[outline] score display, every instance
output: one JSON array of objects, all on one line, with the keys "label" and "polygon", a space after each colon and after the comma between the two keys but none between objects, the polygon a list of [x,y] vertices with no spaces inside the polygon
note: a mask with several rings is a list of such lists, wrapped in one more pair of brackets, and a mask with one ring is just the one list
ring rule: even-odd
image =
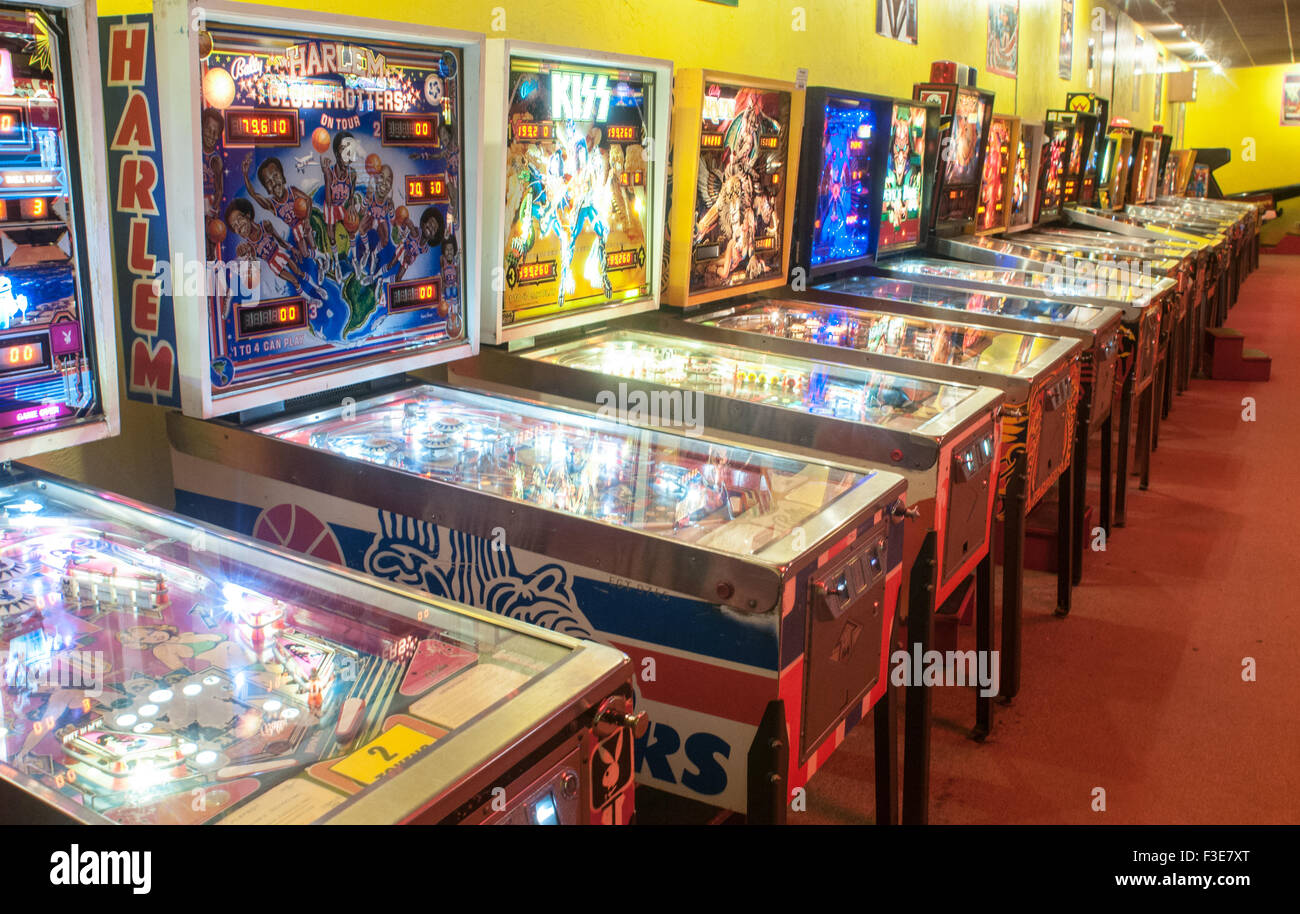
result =
[{"label": "score display", "polygon": [[406,177],[405,188],[405,197],[407,204],[416,204],[444,202],[448,199],[447,175],[412,175]]},{"label": "score display", "polygon": [[25,337],[19,340],[8,340],[0,342],[0,375],[21,371],[47,364],[45,339],[39,337]]},{"label": "score display", "polygon": [[27,108],[13,105],[0,106],[0,149],[16,147],[27,148],[30,144],[30,139],[28,133]]},{"label": "score display", "polygon": [[620,125],[610,125],[607,130],[606,135],[609,142],[630,143],[640,143],[640,126],[631,124],[622,124]]},{"label": "score display", "polygon": [[303,300],[299,298],[277,300],[256,306],[240,308],[238,314],[238,329],[240,338],[303,328],[307,325],[307,315]]},{"label": "score display", "polygon": [[283,109],[263,108],[229,108],[224,113],[225,144],[230,147],[247,146],[296,146],[300,143],[299,120],[296,112],[287,112]]},{"label": "score display", "polygon": [[389,289],[389,307],[392,312],[438,306],[440,301],[439,280],[431,279],[397,283],[392,284]]},{"label": "score display", "polygon": [[409,115],[384,113],[382,117],[381,138],[383,146],[429,146],[438,147],[440,143],[439,128],[440,120],[437,115]]},{"label": "score display", "polygon": [[522,122],[511,125],[511,141],[536,142],[554,139],[555,135],[554,124],[549,122]]}]

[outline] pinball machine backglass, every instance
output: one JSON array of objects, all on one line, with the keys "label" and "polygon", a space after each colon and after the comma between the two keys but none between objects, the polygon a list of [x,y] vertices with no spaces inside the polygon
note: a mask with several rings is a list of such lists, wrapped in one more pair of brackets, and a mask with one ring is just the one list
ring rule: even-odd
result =
[{"label": "pinball machine backglass", "polygon": [[[169,178],[168,231],[172,249],[184,260],[208,264],[201,287],[176,282],[172,292],[177,322],[182,405],[188,414],[212,417],[471,354],[476,343],[477,297],[477,237],[465,212],[478,206],[480,41],[463,33],[354,20],[301,27],[268,8],[228,2],[196,7],[180,0],[161,0],[156,6],[159,72],[174,74],[176,91],[160,94],[164,168]],[[180,17],[201,27],[172,29]]]},{"label": "pinball machine backglass", "polygon": [[106,243],[100,234],[83,230],[107,220],[105,197],[91,188],[103,185],[103,118],[94,73],[98,56],[83,53],[94,27],[94,6],[13,6],[0,4],[0,456],[8,460],[116,434],[118,426],[115,352]]},{"label": "pinball machine backglass", "polygon": [[597,320],[611,319],[656,307],[662,280],[660,268],[666,194],[664,169],[655,148],[666,141],[672,69],[665,61],[551,47],[515,41],[494,40],[488,43],[485,91],[485,199],[506,202],[483,213],[485,282],[481,299],[483,341],[490,344],[531,337]]}]

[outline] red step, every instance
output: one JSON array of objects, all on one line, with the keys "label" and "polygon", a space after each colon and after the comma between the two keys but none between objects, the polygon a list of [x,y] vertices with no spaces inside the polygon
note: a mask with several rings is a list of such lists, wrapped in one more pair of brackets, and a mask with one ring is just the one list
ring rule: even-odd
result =
[{"label": "red step", "polygon": [[[1025,541],[1024,564],[1026,569],[1054,573],[1057,568],[1057,502],[1045,499],[1027,516]],[[1083,529],[1086,533],[1085,552],[1091,540],[1091,532],[1093,528],[1094,506],[1090,504],[1085,507]],[[994,551],[995,562],[1002,563],[1003,532],[999,523],[995,528]]]},{"label": "red step", "polygon": [[1210,378],[1218,380],[1267,381],[1271,373],[1271,358],[1261,350],[1244,348],[1244,335],[1241,331],[1226,327],[1211,328],[1206,331],[1207,352],[1210,358]]}]

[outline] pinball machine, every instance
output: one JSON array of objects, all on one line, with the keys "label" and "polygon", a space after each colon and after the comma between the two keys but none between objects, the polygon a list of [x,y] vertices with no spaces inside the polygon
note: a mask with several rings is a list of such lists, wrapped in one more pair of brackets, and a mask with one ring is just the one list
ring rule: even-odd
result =
[{"label": "pinball machine", "polygon": [[[1081,305],[1118,309],[1123,315],[1120,336],[1120,366],[1116,376],[1116,414],[1119,424],[1113,511],[1105,504],[1101,514],[1122,527],[1126,518],[1130,441],[1139,469],[1147,465],[1157,357],[1159,353],[1160,317],[1176,287],[1171,280],[1144,281],[1130,272],[1122,274],[1101,263],[1074,275],[1065,269],[1064,257],[1056,269],[1047,271],[1040,259],[1014,256],[1034,249],[1014,246],[1014,239],[1034,226],[1034,216],[1054,215],[1053,209],[1044,209],[1037,199],[1048,180],[1043,164],[1053,160],[1046,126],[1024,121],[1012,205],[1007,231],[998,237],[934,236],[929,247],[941,253],[960,252],[962,258],[991,260],[992,264],[942,259],[913,252],[874,263],[868,271],[885,279],[965,291],[1053,301],[1063,305]],[[1091,163],[1084,165],[1084,176],[1102,173],[1103,151],[1094,139]],[[1134,410],[1144,419],[1134,437],[1130,429]],[[1060,140],[1060,160],[1070,163],[1064,147],[1068,135]],[[1100,421],[1110,410],[1092,409],[1093,421]],[[1087,179],[1080,187],[1081,198],[1087,194]],[[1057,122],[1068,125],[1068,118],[1060,117]],[[1093,108],[1105,100],[1091,100]]]},{"label": "pinball machine", "polygon": [[1062,175],[1062,202],[1066,205],[1077,204],[1082,200],[1090,200],[1095,190],[1095,152],[1094,143],[1097,131],[1097,116],[1087,112],[1068,109],[1048,109],[1047,116],[1049,120],[1067,125],[1070,132],[1067,147],[1066,163]]},{"label": "pinball machine", "polygon": [[[1064,295],[1091,294],[1099,304],[1115,304],[1106,300],[1132,297],[1124,291],[1132,286],[1147,293],[1147,299],[1164,313],[1147,328],[1155,335],[1155,383],[1150,396],[1139,403],[1135,453],[1144,489],[1149,483],[1149,453],[1159,416],[1152,403],[1165,404],[1161,386],[1168,372],[1171,329],[1188,286],[1158,274],[1174,270],[1181,261],[1168,261],[1163,254],[1143,251],[1114,251],[1075,242],[1051,245],[1025,239],[1033,227],[1060,219],[1064,206],[1064,179],[1071,165],[1071,138],[1077,134],[1075,120],[1059,116],[1045,122],[1033,207],[1026,225],[1013,236],[972,236],[961,233],[972,220],[946,227],[936,224],[929,248],[940,256],[979,265],[1049,275],[1056,291],[1045,293],[1042,278],[1027,281],[1026,285],[1038,285],[1036,295]],[[873,267],[874,272],[902,277],[907,271],[887,262]],[[1123,519],[1126,480],[1119,480],[1115,519]],[[1130,435],[1127,429],[1121,427],[1120,444],[1127,447]],[[1140,329],[1139,322],[1130,322],[1126,338]],[[1121,418],[1126,420],[1132,409],[1121,404]],[[1101,181],[1115,176],[1102,165]],[[946,267],[941,272],[960,273],[960,268]],[[1118,462],[1126,472],[1127,454]]]},{"label": "pinball machine", "polygon": [[[960,378],[933,373],[933,362],[882,357],[869,367],[864,354],[822,345],[811,351],[779,354],[780,341],[706,325],[702,315],[683,320],[648,315],[505,354],[486,350],[469,366],[460,363],[453,369],[473,376],[474,380],[544,390],[580,403],[615,388],[648,396],[701,395],[708,426],[746,435],[760,428],[763,440],[831,452],[839,458],[873,459],[917,472],[917,506],[928,530],[917,554],[929,564],[922,574],[911,562],[908,626],[923,643],[937,593],[956,593],[988,552],[987,527],[979,527],[976,538],[947,525],[945,504],[975,498],[967,518],[989,517],[992,505],[991,460],[998,444],[991,433],[996,401],[987,398],[958,410],[925,394],[901,399],[873,391],[929,387],[914,375],[968,385],[993,374],[972,369]],[[810,179],[806,164],[800,180],[802,206],[827,230],[812,237],[799,233],[791,248],[795,262],[860,258],[880,245],[898,250],[919,240],[927,198],[922,181],[926,151],[934,148],[933,112],[928,105],[814,88],[805,103],[803,162],[811,150],[831,146],[825,169],[820,156]],[[903,448],[883,446],[882,429],[861,428],[859,436],[881,442],[865,452],[817,414],[824,395],[816,377],[852,379],[833,385],[846,417],[889,428],[873,410],[859,414],[843,398],[847,388],[877,410],[881,401],[911,408],[933,401],[940,419],[922,430],[938,437],[926,449],[941,458],[912,467]],[[929,715],[912,704],[921,690],[909,690],[908,766],[904,780],[904,815],[907,822],[924,820],[924,786],[910,760],[927,754],[928,727],[913,727]],[[1027,362],[1065,366],[1073,342],[1029,340]],[[934,541],[941,532],[949,545],[941,578],[936,578]],[[675,161],[690,160],[708,141],[686,148],[679,133]],[[992,574],[977,574],[977,599],[986,599]],[[889,151],[889,174],[869,166]],[[961,474],[946,477],[951,457],[957,455]],[[942,328],[930,327],[927,331],[942,343]],[[793,407],[794,414],[783,415],[771,407]],[[981,643],[991,643],[991,632],[980,630]],[[745,401],[762,403],[765,411],[745,407]],[[678,125],[695,122],[694,114],[679,118]],[[933,491],[939,499],[933,509],[927,504]],[[1057,422],[1069,414],[1061,402]],[[973,429],[966,422],[982,413]],[[917,591],[928,578],[934,586]],[[774,304],[763,297],[754,306]]]},{"label": "pinball machine", "polygon": [[9,823],[196,824],[467,822],[595,823],[628,821],[633,811],[630,661],[615,650],[387,585],[10,461],[118,434],[118,395],[108,234],[87,230],[108,220],[95,6],[0,6],[0,104],[21,128],[0,151],[0,185],[40,189],[20,196],[4,190],[5,284],[19,304],[6,326],[0,460],[0,818]]},{"label": "pinball machine", "polygon": [[[876,199],[864,192],[853,224],[828,225],[814,205],[839,152],[827,128],[850,95],[828,90],[809,91],[801,181],[802,203],[796,216],[793,271],[802,271],[810,288],[782,297],[770,292],[758,301],[736,303],[724,310],[687,317],[689,324],[715,328],[721,339],[738,345],[763,335],[774,351],[820,358],[844,358],[854,365],[961,380],[1002,389],[1008,398],[1002,419],[1003,454],[999,488],[1005,519],[1003,619],[1004,694],[1011,698],[1019,687],[1019,626],[1022,602],[1023,498],[1032,505],[1060,478],[1071,489],[1068,470],[1079,391],[1079,344],[1040,327],[1017,334],[981,325],[976,315],[898,315],[889,295],[863,297],[854,288],[876,264],[906,257],[925,241],[925,228],[932,214],[950,224],[959,214],[959,203],[972,218],[979,204],[982,155],[978,152],[992,118],[991,96],[952,89],[950,131],[967,134],[961,147],[973,146],[971,161],[938,163],[938,149],[953,148],[953,143],[925,142],[907,126],[911,117],[892,116],[890,134],[859,154],[863,171],[896,165],[883,151],[911,147],[909,167],[917,173],[921,190],[911,230],[898,238],[888,220],[891,199],[882,191]],[[1068,510],[1061,511],[1063,556],[1058,575],[1058,609],[1069,612],[1073,527]],[[906,111],[906,102],[862,95],[859,105]],[[926,165],[933,162],[944,176],[942,193],[932,193],[924,181],[936,171]],[[940,102],[920,90],[912,108]],[[861,231],[875,219],[880,223],[877,232]],[[818,312],[815,305],[834,305],[828,312]],[[960,346],[945,343],[968,337]],[[971,358],[971,352],[986,352],[982,358]],[[1064,438],[1054,434],[1068,425]],[[836,346],[844,353],[830,356]],[[1015,498],[1007,501],[1008,486]]]},{"label": "pinball machine", "polygon": [[979,201],[976,210],[975,234],[999,234],[1007,230],[1012,210],[1012,202],[1017,192],[1023,190],[1017,186],[1017,179],[1023,179],[1019,154],[1021,141],[1021,118],[994,113],[990,126],[981,181]]},{"label": "pinball machine", "polygon": [[1032,226],[1044,140],[1044,124],[1021,120],[1020,140],[1017,144],[1005,235],[1023,231]]},{"label": "pinball machine", "polygon": [[[481,609],[619,647],[636,660],[636,710],[649,716],[636,741],[637,784],[759,821],[783,821],[790,797],[884,693],[902,534],[892,516],[906,483],[897,475],[796,458],[713,439],[689,422],[670,430],[636,426],[624,411],[580,412],[543,404],[529,391],[503,397],[404,373],[466,354],[461,342],[475,346],[482,294],[497,301],[481,325],[485,339],[516,345],[538,333],[654,307],[659,292],[666,171],[653,149],[667,133],[671,65],[664,61],[501,41],[413,26],[321,16],[276,39],[286,49],[332,34],[383,49],[390,67],[431,57],[442,68],[415,74],[414,105],[437,101],[421,143],[405,146],[414,175],[395,174],[394,187],[411,220],[434,223],[428,238],[410,244],[405,274],[384,265],[390,249],[359,233],[336,244],[345,280],[356,278],[383,307],[410,281],[425,346],[396,346],[366,381],[322,379],[323,391],[267,391],[265,404],[216,419],[169,413],[178,506],[193,515],[319,555],[375,577],[454,597]],[[193,90],[172,130],[182,137],[201,109],[198,76],[202,36],[192,34],[171,52],[196,71]],[[896,808],[889,735],[879,728],[881,821]],[[177,141],[184,162],[166,175],[170,188],[186,186],[204,151]],[[386,154],[384,128],[362,124],[359,161]],[[356,196],[370,201],[388,185],[382,172],[358,178]],[[445,175],[442,194],[420,208],[409,192]],[[241,6],[219,11],[234,32],[258,25]],[[493,252],[494,271],[479,290],[479,236]],[[197,193],[178,230],[197,238],[201,222]],[[313,345],[344,360],[361,355],[364,330],[352,346]],[[195,303],[195,312],[218,317],[226,304],[218,298]],[[267,63],[242,69],[262,73],[287,53],[272,49]],[[465,333],[451,340],[445,324],[455,312]],[[208,32],[223,19],[208,5]],[[452,298],[448,273],[462,277]]]},{"label": "pinball machine", "polygon": [[[1154,196],[1152,181],[1160,181],[1159,161],[1168,138],[1161,135],[1147,138],[1127,127],[1117,126],[1109,130],[1100,151],[1098,173],[1102,182],[1094,197],[1084,195],[1076,205],[1067,206],[1063,213],[1063,231],[1091,233],[1079,239],[1093,241],[1107,238],[1094,233],[1105,232],[1136,240],[1152,253],[1178,256],[1183,262],[1180,279],[1183,344],[1176,359],[1181,369],[1171,374],[1179,390],[1187,388],[1193,368],[1200,363],[1204,328],[1215,321],[1213,315],[1226,311],[1226,303],[1231,293],[1231,249],[1224,234],[1189,221],[1177,226],[1170,220],[1137,216],[1130,199],[1139,191],[1148,199]],[[1100,99],[1092,98],[1090,111],[1105,113]],[[1070,96],[1070,105],[1084,109],[1083,96]],[[1187,162],[1186,176],[1195,155],[1181,158]],[[1130,159],[1141,159],[1136,168],[1129,166]],[[1136,141],[1139,156],[1130,154]],[[1165,161],[1181,160],[1172,154]],[[1136,172],[1146,171],[1141,179]]]},{"label": "pinball machine", "polygon": [[[987,556],[991,493],[998,443],[993,433],[1001,396],[968,383],[942,383],[907,372],[857,369],[840,364],[834,351],[815,359],[780,359],[768,352],[765,340],[745,340],[725,347],[709,340],[713,332],[667,315],[648,314],[537,337],[530,345],[505,352],[485,349],[478,358],[451,366],[452,377],[499,390],[536,390],[565,405],[583,407],[611,390],[660,402],[695,402],[706,427],[725,438],[902,474],[908,480],[908,521],[899,527],[900,610],[922,603],[925,611],[908,613],[909,625],[929,618],[937,602],[968,582]],[[686,70],[677,75],[666,302],[685,316],[783,286],[791,256],[791,228],[805,99],[792,85],[731,74]],[[875,128],[895,113],[889,105],[860,108],[856,99],[826,127],[844,140],[831,193],[818,203],[824,217],[850,228],[834,243],[852,247],[876,243],[875,220],[859,226],[862,204],[876,180],[876,201],[884,194],[897,203],[891,230],[900,238],[918,229],[921,187],[907,147],[900,171],[891,178],[863,166],[881,140]],[[912,773],[920,763],[910,735],[903,795],[905,822],[923,818],[926,784]],[[926,142],[927,109],[906,104],[903,117],[918,143]],[[977,701],[976,732],[987,733],[991,718],[989,695]],[[928,715],[914,710],[909,689],[909,735],[928,723]],[[914,593],[929,574],[934,586]],[[962,524],[950,525],[959,504]],[[925,573],[914,571],[925,555]]]},{"label": "pinball machine", "polygon": [[1106,132],[1109,125],[1109,99],[1090,92],[1071,92],[1066,94],[1065,110],[1051,109],[1060,118],[1069,120],[1071,115],[1082,123],[1088,134],[1084,141],[1086,149],[1085,161],[1080,181],[1078,199],[1070,201],[1086,205],[1095,205],[1097,196],[1098,183],[1106,142]]}]

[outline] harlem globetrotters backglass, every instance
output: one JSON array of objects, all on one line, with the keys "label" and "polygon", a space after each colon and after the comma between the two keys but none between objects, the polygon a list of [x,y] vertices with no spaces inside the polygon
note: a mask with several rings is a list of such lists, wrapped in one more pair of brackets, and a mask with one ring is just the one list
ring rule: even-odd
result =
[{"label": "harlem globetrotters backglass", "polygon": [[[202,6],[167,4],[156,10],[159,73],[175,72],[182,60],[191,91],[161,95],[171,248],[187,261],[170,263],[179,336],[183,409],[209,418],[327,389],[377,378],[470,354],[476,341],[475,275],[465,267],[476,256],[478,97],[481,38],[460,33],[350,19],[354,27],[301,24],[266,7],[216,3]],[[174,14],[188,14],[183,41],[166,40]],[[201,288],[188,275],[194,260],[204,262]]]}]

